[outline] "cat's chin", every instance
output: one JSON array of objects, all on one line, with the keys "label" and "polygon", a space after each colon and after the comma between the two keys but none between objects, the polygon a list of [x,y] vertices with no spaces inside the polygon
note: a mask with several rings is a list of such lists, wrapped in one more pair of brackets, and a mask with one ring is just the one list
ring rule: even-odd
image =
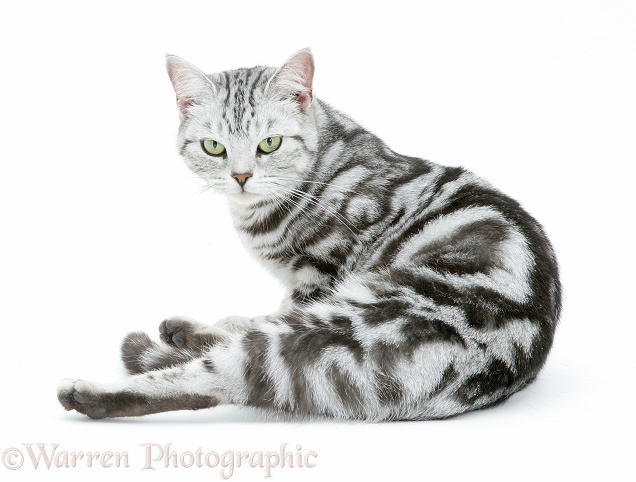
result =
[{"label": "cat's chin", "polygon": [[256,193],[245,191],[240,192],[228,194],[226,196],[230,202],[240,205],[244,206],[248,206],[255,203],[259,202],[265,199],[267,197],[263,194]]}]

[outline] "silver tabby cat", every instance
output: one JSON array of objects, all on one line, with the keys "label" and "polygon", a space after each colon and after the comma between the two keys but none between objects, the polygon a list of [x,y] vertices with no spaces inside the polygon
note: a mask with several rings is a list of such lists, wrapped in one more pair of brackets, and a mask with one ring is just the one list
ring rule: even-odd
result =
[{"label": "silver tabby cat", "polygon": [[244,243],[286,287],[289,294],[277,313],[255,318],[229,317],[211,326],[184,318],[168,318],[159,327],[161,342],[153,342],[145,333],[131,333],[123,340],[122,359],[131,376],[109,385],[68,378],[60,383],[58,397],[63,406],[94,418],[136,416],[172,410],[201,409],[224,403],[258,407],[277,413],[378,421],[444,418],[498,404],[533,381],[547,358],[559,315],[561,298],[555,255],[540,225],[516,203],[465,169],[443,167],[424,160],[397,154],[371,133],[312,95],[313,57],[309,50],[300,50],[280,68],[256,67],[207,75],[178,57],[168,56],[167,64],[181,118],[177,145],[188,166],[213,189],[227,196],[236,229]]}]

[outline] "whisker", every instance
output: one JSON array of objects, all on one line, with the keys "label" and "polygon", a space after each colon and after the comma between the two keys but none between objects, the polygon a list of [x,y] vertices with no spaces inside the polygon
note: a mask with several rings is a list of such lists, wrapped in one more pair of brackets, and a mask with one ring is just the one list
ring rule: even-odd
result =
[{"label": "whisker", "polygon": [[299,211],[310,216],[311,212],[307,208],[307,207],[302,205],[287,195],[283,192],[278,191],[274,190],[269,190],[265,194],[273,196],[276,200],[276,207],[283,207],[291,216],[293,213],[292,207],[296,207]]},{"label": "whisker", "polygon": [[[330,206],[327,205],[319,198],[303,191],[283,185],[274,181],[270,181],[270,183],[275,185],[280,189],[290,194],[296,194],[309,203],[325,211],[330,214],[336,219],[354,235],[357,237],[358,233],[357,234],[358,229],[348,220]],[[312,213],[308,211],[302,207],[296,202],[290,199],[291,202],[305,213]]]},{"label": "whisker", "polygon": [[286,177],[276,176],[270,176],[285,181],[292,181],[320,185],[339,188],[346,188],[339,192],[350,192],[355,194],[362,195],[363,194],[355,190],[348,186],[341,184],[317,181],[313,181],[299,178]]},{"label": "whisker", "polygon": [[212,191],[211,193],[213,196],[217,192],[212,185],[208,184],[206,184],[200,189],[195,193],[198,194],[202,194],[208,191]]}]

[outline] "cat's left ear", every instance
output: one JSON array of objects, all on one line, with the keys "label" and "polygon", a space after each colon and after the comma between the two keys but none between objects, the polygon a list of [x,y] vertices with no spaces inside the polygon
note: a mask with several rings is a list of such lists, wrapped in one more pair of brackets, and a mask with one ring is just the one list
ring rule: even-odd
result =
[{"label": "cat's left ear", "polygon": [[313,97],[312,87],[314,72],[314,65],[313,56],[310,50],[307,48],[296,52],[284,65],[279,68],[269,81],[266,90],[267,94],[277,97],[284,98],[295,97],[303,113],[310,107]]}]

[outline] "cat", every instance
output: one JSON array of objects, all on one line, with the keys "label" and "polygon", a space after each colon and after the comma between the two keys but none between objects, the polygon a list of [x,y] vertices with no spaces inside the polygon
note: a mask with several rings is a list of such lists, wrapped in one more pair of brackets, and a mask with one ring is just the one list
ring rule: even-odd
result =
[{"label": "cat", "polygon": [[267,67],[244,68],[208,75],[179,57],[167,56],[167,72],[174,88],[179,115],[178,148],[188,167],[213,189],[227,196],[233,221],[242,241],[286,287],[288,294],[277,313],[250,319],[234,315],[209,326],[181,316],[167,319],[160,324],[160,343],[141,332],[128,333],[122,344],[122,360],[131,376],[108,384],[65,378],[57,389],[62,406],[93,418],[137,416],[173,410],[210,408],[223,403],[262,408],[267,413],[378,421],[442,419],[501,403],[535,379],[550,350],[561,307],[561,291],[555,254],[542,228],[519,204],[462,167],[443,167],[432,162],[395,153],[382,140],[313,95],[314,59],[308,48],[295,54],[278,69]]}]

